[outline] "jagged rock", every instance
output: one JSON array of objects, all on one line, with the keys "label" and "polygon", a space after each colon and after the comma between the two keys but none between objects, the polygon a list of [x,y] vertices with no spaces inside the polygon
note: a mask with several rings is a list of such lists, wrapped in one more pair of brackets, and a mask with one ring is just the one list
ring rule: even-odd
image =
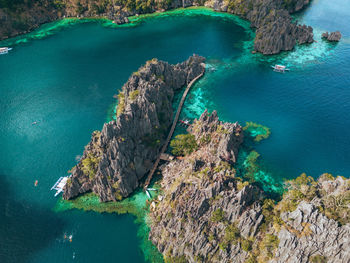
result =
[{"label": "jagged rock", "polygon": [[338,31],[334,32],[332,32],[330,33],[326,32],[322,34],[322,38],[327,40],[331,42],[339,42],[342,36],[340,32]]},{"label": "jagged rock", "polygon": [[104,124],[102,131],[93,133],[91,141],[85,149],[82,159],[73,170],[72,177],[64,190],[63,199],[70,199],[80,194],[91,190],[97,194],[102,201],[114,201],[127,196],[139,186],[139,180],[147,173],[158,154],[173,118],[172,103],[174,92],[187,84],[204,70],[204,58],[194,55],[183,63],[172,65],[162,61],[153,60],[148,62],[129,78],[128,82],[124,85],[119,96],[118,107],[118,120]]},{"label": "jagged rock", "polygon": [[350,262],[350,225],[339,226],[338,222],[328,218],[324,215],[312,204],[302,201],[294,212],[282,214],[282,218],[288,227],[289,228],[283,227],[278,236],[280,242],[274,259],[270,262],[278,262],[282,263],[289,262],[309,262],[310,257],[317,255],[325,257],[328,263],[343,263]]},{"label": "jagged rock", "polygon": [[[248,253],[241,249],[241,243],[227,244],[227,249],[220,249],[219,245],[223,242],[227,225],[236,225],[243,239],[254,236],[263,219],[261,206],[259,201],[262,196],[260,190],[254,186],[249,185],[240,189],[235,178],[235,171],[228,163],[235,163],[238,150],[243,140],[243,132],[241,126],[237,123],[224,123],[220,121],[215,111],[210,115],[206,110],[196,122],[189,129],[190,133],[194,135],[200,148],[181,160],[177,159],[162,167],[162,187],[164,194],[163,200],[157,204],[151,212],[152,223],[149,237],[162,254],[173,257],[185,256],[188,262],[196,262],[200,259],[204,262],[243,262],[247,259]],[[223,217],[218,221],[212,219],[213,213],[219,209],[223,210]]]},{"label": "jagged rock", "polygon": [[[42,7],[38,5],[33,5],[30,9],[23,8],[25,14],[29,18],[19,22],[25,21],[26,30],[15,28],[15,25],[19,24],[15,17],[10,19],[6,19],[4,25],[0,29],[0,40],[9,36],[13,36],[33,29],[41,24],[55,20],[61,17],[91,17],[102,16],[107,17],[112,20],[117,24],[129,23],[128,16],[137,15],[138,13],[162,11],[176,8],[203,5],[210,7],[217,11],[233,13],[251,22],[251,26],[257,28],[257,36],[254,47],[256,51],[266,54],[275,54],[281,51],[293,49],[296,44],[311,43],[313,40],[312,28],[301,26],[291,21],[290,13],[296,12],[302,9],[309,4],[309,0],[243,0],[239,1],[213,0],[202,1],[190,0],[159,1],[156,5],[151,5],[144,9],[133,10],[120,3],[100,3],[103,8],[97,12],[96,5],[89,4],[89,1],[80,1],[78,6],[76,1],[67,0],[65,6],[55,9],[52,5],[46,4],[51,8],[41,11]],[[0,9],[0,20],[9,17],[6,12]]]}]

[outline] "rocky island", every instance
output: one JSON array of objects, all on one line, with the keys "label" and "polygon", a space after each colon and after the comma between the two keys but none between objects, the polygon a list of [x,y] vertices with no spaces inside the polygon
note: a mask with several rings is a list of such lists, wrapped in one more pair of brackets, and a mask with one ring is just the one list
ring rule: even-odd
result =
[{"label": "rocky island", "polygon": [[149,237],[163,254],[166,262],[237,262],[248,263],[259,262],[350,262],[350,220],[350,180],[342,177],[335,178],[329,174],[323,174],[317,181],[303,174],[294,180],[285,182],[286,190],[280,202],[270,199],[257,185],[249,183],[236,175],[234,166],[235,158],[243,138],[241,125],[220,122],[216,113],[209,114],[205,111],[200,118],[188,130],[195,141],[196,148],[181,159],[169,162],[161,168],[163,178],[161,183],[163,192],[159,199],[151,203],[151,231]]},{"label": "rocky island", "polygon": [[255,51],[265,54],[276,54],[282,51],[292,50],[296,44],[313,43],[313,30],[310,26],[300,25],[292,21],[290,14],[300,11],[309,4],[309,0],[266,0],[262,1],[258,0],[213,0],[203,1],[191,0],[181,1],[177,0],[145,1],[137,1],[133,0],[123,1],[87,0],[82,1],[68,0],[64,0],[52,1],[48,0],[38,1],[0,1],[0,40],[4,39],[28,32],[45,23],[66,17],[106,17],[113,20],[118,24],[127,23],[129,19],[126,17],[140,14],[167,11],[171,9],[194,6],[205,6],[221,12],[228,12],[236,15],[251,22],[251,26],[256,29],[256,36],[254,42],[254,47]]},{"label": "rocky island", "polygon": [[327,41],[334,42],[339,42],[342,36],[340,32],[338,31],[334,32],[332,32],[330,33],[326,32],[322,34],[322,39],[329,40]]},{"label": "rocky island", "polygon": [[194,56],[182,63],[173,65],[155,59],[148,62],[131,76],[118,95],[118,104],[116,112],[117,119],[105,124],[101,132],[97,131],[93,133],[90,143],[86,147],[80,163],[72,169],[72,176],[69,180],[63,196],[66,200],[91,190],[99,196],[101,201],[115,201],[127,196],[139,186],[139,182],[151,168],[154,161],[157,157],[167,135],[168,130],[172,122],[173,111],[172,106],[174,92],[185,86],[204,71],[204,57]]},{"label": "rocky island", "polygon": [[[149,238],[163,255],[165,262],[240,262],[244,263],[267,262],[350,262],[350,180],[343,177],[324,174],[316,180],[305,174],[284,183],[285,190],[282,196],[273,199],[256,183],[238,175],[236,169],[238,154],[246,136],[251,136],[246,131],[256,128],[262,129],[261,125],[249,123],[244,128],[238,123],[221,122],[215,110],[212,114],[206,111],[187,128],[188,133],[176,136],[171,143],[172,153],[178,158],[172,159],[160,166],[162,178],[160,182],[160,192],[157,198],[150,201],[149,212],[150,233]],[[157,156],[173,117],[172,103],[175,92],[204,71],[204,58],[194,55],[185,62],[175,65],[152,59],[131,76],[118,95],[117,119],[105,124],[101,132],[97,131],[92,134],[91,142],[86,146],[82,159],[72,170],[72,176],[66,186],[63,197],[68,200],[91,190],[104,202],[121,200],[129,195],[142,184],[142,178],[146,175]],[[258,134],[254,140],[258,141],[267,137],[270,132],[267,128],[264,135]]]}]

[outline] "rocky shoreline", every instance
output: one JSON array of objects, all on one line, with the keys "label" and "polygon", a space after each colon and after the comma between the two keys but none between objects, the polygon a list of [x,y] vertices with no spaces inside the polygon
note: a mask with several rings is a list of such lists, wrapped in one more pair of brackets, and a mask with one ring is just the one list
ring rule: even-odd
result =
[{"label": "rocky shoreline", "polygon": [[158,156],[161,147],[167,135],[168,130],[172,122],[173,114],[172,104],[175,92],[186,85],[205,70],[204,58],[194,55],[184,62],[174,65],[154,59],[149,61],[131,76],[118,95],[117,120],[104,124],[102,131],[95,131],[92,135],[91,141],[86,147],[82,159],[72,170],[72,176],[68,182],[63,195],[63,199],[71,199],[80,194],[92,191],[98,195],[101,201],[115,201],[127,196],[139,186],[140,181],[151,168],[154,161]]},{"label": "rocky shoreline", "polygon": [[[262,190],[258,184],[238,176],[236,171],[238,153],[246,136],[254,136],[246,130],[262,127],[249,122],[244,128],[238,123],[221,122],[215,111],[210,114],[206,111],[189,126],[186,134],[176,136],[171,143],[172,151],[176,158],[171,158],[159,168],[162,175],[160,192],[157,198],[150,201],[149,211],[150,239],[164,257],[165,262],[239,262],[243,263],[284,262],[350,262],[350,179],[324,174],[317,180],[304,174],[284,184],[285,190],[280,199],[269,199],[268,194]],[[71,199],[81,194],[92,191],[102,202],[122,200],[140,186],[143,176],[148,172],[157,156],[173,117],[172,102],[174,93],[204,71],[204,58],[194,55],[184,62],[174,65],[154,59],[149,61],[131,76],[118,95],[117,120],[105,124],[101,132],[97,131],[92,134],[92,139],[85,149],[82,159],[72,170],[72,175],[64,190],[64,199]],[[268,137],[269,131],[266,127],[265,134],[256,134],[255,142]],[[247,161],[246,170],[252,169]]]},{"label": "rocky shoreline", "polygon": [[164,256],[166,262],[236,262],[240,263],[287,262],[350,262],[350,179],[323,174],[317,181],[303,174],[294,180],[286,181],[286,190],[281,201],[271,200],[257,185],[249,183],[236,176],[234,167],[235,157],[243,140],[242,127],[237,123],[226,123],[220,122],[216,113],[205,112],[189,129],[189,134],[194,136],[198,148],[183,158],[172,161],[162,167],[162,194],[150,205],[151,229],[149,237]]},{"label": "rocky shoreline", "polygon": [[110,3],[107,4],[101,0],[93,1],[89,0],[81,1],[77,3],[71,0],[56,1],[55,4],[47,0],[41,4],[37,3],[31,5],[21,4],[15,5],[10,8],[0,7],[0,21],[2,25],[0,28],[0,40],[26,33],[33,30],[42,24],[66,17],[106,17],[114,21],[118,24],[128,23],[128,16],[148,13],[161,12],[177,8],[196,6],[204,6],[212,8],[216,11],[232,13],[251,22],[251,26],[256,29],[256,37],[254,41],[254,50],[266,55],[275,54],[284,51],[292,50],[296,44],[313,43],[313,31],[311,27],[303,25],[299,25],[292,21],[290,14],[300,11],[309,4],[309,0],[292,0],[288,1],[280,0],[266,0],[262,1],[258,0],[231,0],[227,1],[221,0],[213,0],[203,1],[191,0],[181,1],[177,0],[167,1],[163,0],[158,2],[151,1],[143,4],[131,0],[123,4],[123,2],[116,1],[114,5]]}]

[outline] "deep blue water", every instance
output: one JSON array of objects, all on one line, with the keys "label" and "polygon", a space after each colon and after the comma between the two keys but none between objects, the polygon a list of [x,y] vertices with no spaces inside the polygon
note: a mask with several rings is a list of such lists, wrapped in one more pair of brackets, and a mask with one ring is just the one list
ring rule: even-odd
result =
[{"label": "deep blue water", "polygon": [[[256,147],[275,178],[295,177],[304,171],[315,177],[324,172],[339,174],[349,177],[350,163],[350,115],[350,29],[347,24],[350,7],[350,3],[345,0],[332,1],[318,0],[297,18],[314,27],[318,38],[322,31],[340,29],[344,38],[337,46],[320,42],[307,47],[299,48],[294,52],[267,59],[252,55],[245,48],[251,38],[246,29],[229,19],[207,16],[175,16],[147,19],[141,26],[126,28],[106,28],[97,23],[78,24],[40,40],[34,40],[16,46],[10,54],[0,57],[0,209],[0,262],[145,262],[133,217],[128,215],[121,216],[73,210],[59,213],[52,210],[57,201],[49,190],[57,178],[65,174],[75,163],[75,157],[81,153],[88,142],[92,131],[101,128],[114,101],[113,97],[134,71],[147,60],[154,57],[174,63],[182,61],[194,53],[208,57],[207,63],[217,69],[205,76],[192,91],[184,113],[191,117],[196,116],[206,108],[218,110],[219,116],[228,121],[255,121],[270,127],[272,132],[271,137]],[[287,74],[278,74],[271,71],[272,59],[287,64],[292,70]],[[63,241],[64,233],[74,233],[73,242]],[[33,186],[35,179],[39,182],[37,187]],[[34,121],[39,121],[38,125],[30,125]]]}]

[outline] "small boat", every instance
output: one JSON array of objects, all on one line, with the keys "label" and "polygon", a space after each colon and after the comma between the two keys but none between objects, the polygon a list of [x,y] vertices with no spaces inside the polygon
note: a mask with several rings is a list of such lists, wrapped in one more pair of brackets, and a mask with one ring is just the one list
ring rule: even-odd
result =
[{"label": "small boat", "polygon": [[39,123],[38,121],[34,121],[33,123],[32,121],[32,125],[35,125]]},{"label": "small boat", "polygon": [[12,51],[12,48],[6,47],[1,47],[0,50],[0,55],[5,54],[7,54],[11,49]]},{"label": "small boat", "polygon": [[35,188],[38,184],[38,180],[35,180],[34,184]]},{"label": "small boat", "polygon": [[153,188],[147,188],[148,191],[157,191],[157,189]]},{"label": "small boat", "polygon": [[151,198],[151,196],[148,190],[146,190],[146,195],[147,193],[148,198]]},{"label": "small boat", "polygon": [[70,235],[69,238],[69,242],[72,242],[73,236],[74,235]]},{"label": "small boat", "polygon": [[288,71],[290,70],[285,67],[287,66],[282,65],[278,65],[276,64],[275,66],[270,66],[275,70],[273,71],[278,72],[285,73],[283,72]]},{"label": "small boat", "polygon": [[70,177],[60,177],[58,180],[51,189],[52,190],[56,190],[56,192],[54,196],[57,197],[62,191],[63,193],[63,190],[69,178]]}]

